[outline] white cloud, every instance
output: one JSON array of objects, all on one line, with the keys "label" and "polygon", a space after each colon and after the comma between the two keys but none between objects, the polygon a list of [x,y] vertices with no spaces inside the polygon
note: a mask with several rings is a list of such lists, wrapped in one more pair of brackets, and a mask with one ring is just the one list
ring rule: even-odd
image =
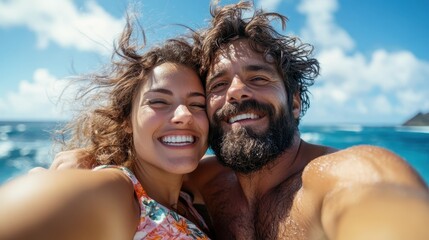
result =
[{"label": "white cloud", "polygon": [[50,74],[46,69],[37,69],[33,75],[33,80],[31,81],[24,80],[20,82],[18,92],[10,92],[0,99],[0,111],[2,114],[2,119],[19,120],[23,119],[38,120],[66,119],[70,117],[64,109],[64,113],[61,105],[57,104],[61,93],[68,83],[68,81],[63,79],[58,79]]},{"label": "white cloud", "polygon": [[272,12],[270,11],[275,11],[282,0],[259,0],[257,4],[257,8],[261,8],[265,11]]},{"label": "white cloud", "polygon": [[309,41],[319,48],[332,48],[330,47],[340,48],[343,50],[349,50],[354,48],[354,42],[347,32],[336,24],[333,13],[338,9],[338,5],[336,0],[326,0],[322,1],[318,0],[302,0],[298,7],[298,11],[307,16],[305,28],[301,32],[301,36],[305,41]]},{"label": "white cloud", "polygon": [[110,15],[94,1],[85,1],[83,9],[78,9],[72,0],[39,0],[35,1],[19,0],[11,1],[0,1],[0,26],[6,27],[25,26],[35,33],[38,39],[37,46],[41,48],[46,48],[52,41],[62,47],[74,48],[83,51],[90,51],[105,54],[110,54],[112,50],[113,41],[122,30],[125,22],[124,18],[116,18]]},{"label": "white cloud", "polygon": [[376,49],[367,56],[355,49],[354,41],[347,32],[336,24],[333,14],[339,6],[335,0],[324,1],[314,0],[302,0],[298,8],[300,12],[306,15],[307,21],[302,33],[305,42],[309,42],[315,45],[317,52],[316,58],[321,62],[321,75],[316,81],[316,85],[311,88],[312,96],[311,106],[303,122],[317,122],[336,123],[340,122],[359,123],[382,123],[399,124],[419,111],[429,111],[429,86],[427,82],[429,75],[429,63],[419,59],[409,51],[405,50],[390,52],[384,49]]}]

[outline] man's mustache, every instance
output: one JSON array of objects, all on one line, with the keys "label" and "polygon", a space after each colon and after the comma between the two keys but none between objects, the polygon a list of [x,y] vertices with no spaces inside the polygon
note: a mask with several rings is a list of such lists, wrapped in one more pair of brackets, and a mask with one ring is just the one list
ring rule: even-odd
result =
[{"label": "man's mustache", "polygon": [[253,99],[249,100],[247,100],[237,103],[239,102],[228,103],[224,105],[224,106],[216,111],[213,118],[215,122],[219,122],[223,120],[226,121],[229,117],[240,114],[240,113],[249,112],[253,112],[261,116],[266,116],[264,115],[273,116],[274,114],[274,108],[275,107],[270,104],[261,103]]}]

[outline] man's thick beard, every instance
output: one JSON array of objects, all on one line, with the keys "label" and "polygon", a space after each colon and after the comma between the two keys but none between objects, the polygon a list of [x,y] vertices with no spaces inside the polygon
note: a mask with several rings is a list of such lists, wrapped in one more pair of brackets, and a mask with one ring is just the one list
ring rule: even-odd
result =
[{"label": "man's thick beard", "polygon": [[[283,107],[280,112],[275,115],[275,109],[272,105],[260,103],[254,100],[249,100],[232,106],[231,104],[217,111],[211,122],[210,127],[209,141],[212,149],[220,162],[224,165],[239,173],[248,174],[259,170],[273,161],[292,145],[297,128],[297,124],[293,116],[290,107],[287,114]],[[237,130],[232,130],[225,133],[221,126],[221,119],[225,119],[228,116],[234,115],[250,110],[254,110],[260,113],[264,113],[269,119],[269,128],[263,133],[257,133],[249,127],[242,127]]]}]

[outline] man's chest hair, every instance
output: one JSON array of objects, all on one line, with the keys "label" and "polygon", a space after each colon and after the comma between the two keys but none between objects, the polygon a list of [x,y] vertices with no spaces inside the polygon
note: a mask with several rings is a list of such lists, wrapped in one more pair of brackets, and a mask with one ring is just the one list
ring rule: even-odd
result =
[{"label": "man's chest hair", "polygon": [[230,237],[240,239],[306,239],[307,232],[305,222],[306,217],[300,215],[299,207],[295,207],[296,200],[295,198],[296,194],[301,188],[301,177],[299,173],[295,176],[282,183],[269,193],[255,200],[253,206],[248,206],[246,201],[236,188],[223,188],[216,192],[208,206],[209,210],[214,221],[216,232],[222,232],[230,236],[222,236],[222,239]]}]

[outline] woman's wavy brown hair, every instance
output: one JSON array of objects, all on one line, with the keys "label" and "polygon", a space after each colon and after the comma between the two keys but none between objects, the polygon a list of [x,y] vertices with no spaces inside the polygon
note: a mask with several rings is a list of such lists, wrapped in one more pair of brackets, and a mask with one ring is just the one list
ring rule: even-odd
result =
[{"label": "woman's wavy brown hair", "polygon": [[132,133],[128,133],[124,130],[130,126],[130,117],[133,100],[140,87],[147,79],[153,68],[163,63],[169,62],[184,65],[198,72],[199,68],[198,58],[192,55],[193,44],[190,38],[180,37],[168,40],[164,43],[153,47],[143,53],[146,42],[144,31],[140,31],[143,40],[139,42],[134,36],[131,20],[127,18],[127,23],[112,56],[111,64],[104,71],[78,79],[85,84],[75,99],[83,105],[77,116],[60,131],[60,140],[63,145],[62,150],[84,148],[88,154],[94,161],[94,165],[107,164],[112,164],[132,167],[135,156]]},{"label": "woman's wavy brown hair", "polygon": [[283,35],[279,33],[270,25],[271,21],[277,19],[281,21],[283,31],[285,29],[287,18],[277,13],[266,13],[261,10],[255,10],[254,14],[249,18],[243,18],[243,12],[253,10],[252,3],[245,1],[237,4],[229,5],[223,7],[213,6],[211,8],[212,21],[209,27],[199,32],[199,42],[196,46],[195,51],[200,52],[202,68],[201,69],[201,75],[205,78],[209,69],[213,66],[218,50],[235,40],[240,39],[247,39],[253,51],[266,55],[270,55],[274,58],[277,68],[283,79],[288,97],[288,104],[292,105],[292,98],[297,92],[300,96],[301,100],[301,113],[300,117],[297,121],[304,115],[310,104],[308,94],[308,87],[314,84],[314,79],[319,75],[319,65],[317,60],[311,57],[313,47],[308,44],[303,44],[298,38]]}]

